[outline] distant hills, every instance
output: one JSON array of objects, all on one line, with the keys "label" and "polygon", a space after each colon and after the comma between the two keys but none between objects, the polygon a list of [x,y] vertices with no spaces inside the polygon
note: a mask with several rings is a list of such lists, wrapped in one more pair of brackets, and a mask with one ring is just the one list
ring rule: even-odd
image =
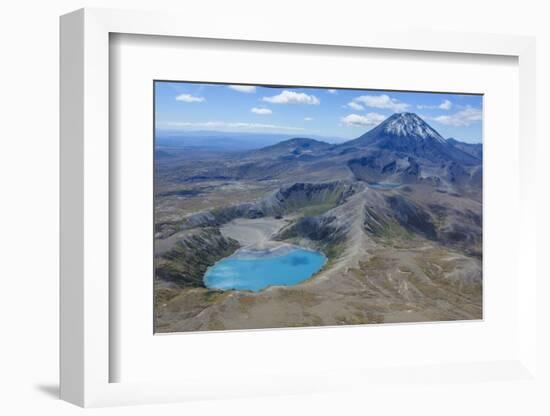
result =
[{"label": "distant hills", "polygon": [[268,157],[299,156],[315,155],[322,151],[327,150],[333,147],[331,144],[318,140],[307,138],[291,138],[293,139],[286,140],[273,145],[262,148],[251,152],[251,155],[258,157]]},{"label": "distant hills", "polygon": [[[406,184],[420,183],[429,184],[444,192],[468,192],[480,197],[482,178],[482,144],[467,144],[454,139],[445,139],[432,127],[416,114],[407,112],[394,114],[372,129],[355,139],[335,144],[312,138],[294,137],[281,140],[281,135],[266,134],[260,135],[240,134],[229,137],[222,134],[211,137],[204,133],[196,137],[175,138],[159,137],[156,144],[173,144],[176,140],[180,149],[202,149],[208,145],[219,150],[225,148],[232,152],[215,156],[216,163],[206,163],[200,166],[200,175],[197,174],[197,166],[177,163],[177,157],[171,162],[170,155],[174,155],[174,149],[157,148],[157,162],[173,163],[176,175],[182,180],[213,179],[236,180],[274,180],[293,181],[298,180],[314,182],[330,180],[357,180],[368,183],[387,182]],[[251,141],[257,144],[261,142],[270,144],[250,149]],[[192,159],[189,152],[179,152]]]},{"label": "distant hills", "polygon": [[[196,149],[226,151],[242,151],[258,149],[276,144],[296,137],[295,134],[255,133],[243,132],[191,131],[183,133],[179,132],[177,133],[165,130],[156,132],[155,147],[159,148],[186,149]],[[341,138],[332,138],[316,136],[310,138],[322,140],[327,142],[338,143],[346,140]]]}]

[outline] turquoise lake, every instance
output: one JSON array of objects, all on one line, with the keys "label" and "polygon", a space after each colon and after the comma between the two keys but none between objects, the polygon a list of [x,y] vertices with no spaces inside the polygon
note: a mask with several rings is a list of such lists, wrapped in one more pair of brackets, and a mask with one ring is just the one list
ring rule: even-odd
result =
[{"label": "turquoise lake", "polygon": [[291,247],[273,251],[259,250],[252,250],[240,251],[233,255],[221,260],[207,270],[204,277],[205,286],[213,289],[228,290],[232,289],[241,290],[259,291],[273,285],[295,285],[309,278],[321,269],[327,259],[322,253],[297,247]]}]

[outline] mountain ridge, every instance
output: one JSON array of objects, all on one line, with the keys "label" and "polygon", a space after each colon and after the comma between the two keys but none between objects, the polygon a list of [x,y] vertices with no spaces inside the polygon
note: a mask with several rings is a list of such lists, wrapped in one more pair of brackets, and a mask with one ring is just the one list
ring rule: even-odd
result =
[{"label": "mountain ridge", "polygon": [[309,138],[296,137],[294,138],[288,139],[275,144],[251,151],[249,154],[256,156],[264,156],[268,155],[273,156],[280,156],[289,154],[297,156],[302,155],[309,154],[331,148],[333,145],[323,141]]},{"label": "mountain ridge", "polygon": [[356,180],[370,184],[380,182],[408,184],[420,183],[428,185],[442,192],[466,193],[479,198],[481,194],[481,153],[476,150],[482,146],[474,147],[453,140],[447,141],[415,113],[395,113],[372,129],[357,138],[341,144],[333,144],[310,138],[295,137],[258,149],[221,155],[216,159],[218,163],[201,162],[197,165],[190,163],[183,166],[169,158],[162,159],[168,168],[165,173],[184,181],[215,180],[245,180],[293,182],[298,177],[303,181],[314,182],[332,180]]}]

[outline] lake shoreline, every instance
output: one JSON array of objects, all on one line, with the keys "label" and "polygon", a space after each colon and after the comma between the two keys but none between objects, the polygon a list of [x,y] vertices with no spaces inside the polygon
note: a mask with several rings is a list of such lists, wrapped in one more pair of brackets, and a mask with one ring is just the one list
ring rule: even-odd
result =
[{"label": "lake shoreline", "polygon": [[242,253],[237,252],[217,262],[212,266],[208,268],[203,278],[205,286],[210,289],[248,291],[258,292],[273,286],[293,286],[308,280],[322,270],[327,260],[326,256],[321,252],[286,243],[273,243],[273,247],[267,250],[245,249]]}]

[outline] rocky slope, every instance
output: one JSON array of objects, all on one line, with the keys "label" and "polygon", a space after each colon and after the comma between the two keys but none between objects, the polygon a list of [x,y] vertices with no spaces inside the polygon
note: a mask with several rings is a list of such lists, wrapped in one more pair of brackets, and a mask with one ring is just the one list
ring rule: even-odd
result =
[{"label": "rocky slope", "polygon": [[249,202],[196,213],[185,217],[179,223],[159,224],[155,225],[158,237],[165,238],[181,230],[210,226],[219,226],[236,218],[256,218],[268,216],[277,217],[301,211],[312,213],[329,209],[341,203],[355,192],[356,184],[341,181],[322,183],[296,183],[282,187],[266,197],[256,202]]},{"label": "rocky slope", "polygon": [[449,138],[445,141],[450,145],[457,148],[466,153],[480,160],[481,162],[483,155],[483,147],[481,143],[468,143],[462,142],[453,138]]},{"label": "rocky slope", "polygon": [[156,271],[156,278],[163,281],[175,283],[178,287],[204,287],[202,278],[207,268],[219,260],[230,255],[239,248],[239,244],[234,240],[223,237],[218,229],[208,227],[184,231],[173,236],[168,247],[157,246]]}]

